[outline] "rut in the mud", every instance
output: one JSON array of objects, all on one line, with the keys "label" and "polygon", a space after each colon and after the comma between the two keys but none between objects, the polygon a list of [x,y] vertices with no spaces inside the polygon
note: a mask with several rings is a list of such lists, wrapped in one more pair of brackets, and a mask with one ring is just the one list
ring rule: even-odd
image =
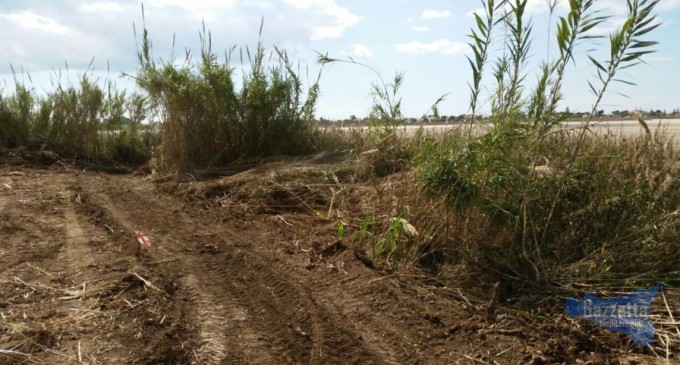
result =
[{"label": "rut in the mud", "polygon": [[197,347],[196,355],[201,363],[220,363],[229,359],[252,363],[380,363],[384,354],[371,352],[371,347],[347,320],[338,316],[337,312],[322,305],[292,278],[288,277],[286,269],[253,251],[247,252],[241,242],[250,241],[249,248],[259,243],[256,238],[240,237],[227,227],[202,224],[180,212],[168,212],[172,205],[161,205],[157,200],[162,198],[154,194],[146,195],[141,191],[130,189],[111,189],[104,193],[80,184],[89,203],[96,204],[114,220],[112,224],[129,233],[142,228],[152,237],[155,246],[146,252],[148,262],[166,262],[169,267],[177,266],[178,282],[189,307],[190,318],[184,319],[195,326]]}]

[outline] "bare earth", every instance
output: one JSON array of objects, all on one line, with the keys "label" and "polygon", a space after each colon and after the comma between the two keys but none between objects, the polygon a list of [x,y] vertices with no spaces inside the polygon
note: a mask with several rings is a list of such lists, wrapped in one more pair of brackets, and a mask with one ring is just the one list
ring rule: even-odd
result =
[{"label": "bare earth", "polygon": [[[477,300],[450,287],[434,284],[416,276],[385,275],[369,268],[351,249],[333,239],[334,227],[320,217],[293,211],[276,214],[239,209],[237,204],[215,204],[168,191],[146,178],[85,172],[61,165],[40,169],[0,164],[0,364],[42,363],[51,364],[522,364],[563,363],[620,364],[650,363],[654,358],[650,352],[633,346],[624,336],[610,334],[583,322],[562,316],[561,300],[556,300],[537,316],[527,316],[521,311],[501,306],[494,321],[486,320],[486,300]],[[135,232],[141,230],[151,238],[152,246],[138,254]]]}]

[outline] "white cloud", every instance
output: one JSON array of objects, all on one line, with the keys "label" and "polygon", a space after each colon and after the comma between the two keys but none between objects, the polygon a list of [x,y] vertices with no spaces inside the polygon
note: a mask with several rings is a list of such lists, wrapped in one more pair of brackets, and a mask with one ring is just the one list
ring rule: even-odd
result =
[{"label": "white cloud", "polygon": [[[604,10],[607,14],[622,15],[627,13],[627,6],[625,1],[621,0],[599,0],[594,3],[593,10]],[[539,15],[548,13],[549,9],[546,0],[527,0],[527,6],[526,13],[531,16]],[[680,0],[666,0],[659,2],[655,9],[660,12],[664,11],[668,11],[680,6]],[[555,11],[558,13],[563,13],[569,10],[568,0],[558,0],[557,6]],[[484,8],[478,8],[466,13],[466,16],[471,17],[475,13],[483,17],[484,12]],[[510,10],[511,8],[509,4],[507,4],[502,8],[505,10]]]},{"label": "white cloud", "polygon": [[674,9],[672,8],[680,7],[680,0],[665,0],[661,2],[656,6],[656,10],[661,11],[668,11]]},{"label": "white cloud", "polygon": [[476,14],[482,17],[484,16],[485,12],[484,8],[477,8],[470,11],[465,14],[466,17],[473,17],[475,13]]},{"label": "white cloud", "polygon": [[[526,12],[530,15],[537,15],[541,14],[548,13],[550,9],[546,0],[528,0]],[[555,11],[558,12],[562,10],[568,9],[568,1],[562,0],[558,0]],[[599,0],[597,1],[603,1]]]},{"label": "white cloud", "polygon": [[[44,70],[63,65],[65,60],[76,67],[83,63],[87,63],[93,56],[102,57],[112,56],[121,52],[116,52],[111,42],[67,25],[53,17],[40,14],[30,9],[17,12],[11,12],[0,15],[0,28],[8,30],[0,34],[0,51],[12,64],[26,67],[29,72]],[[38,38],[41,42],[35,42]]]},{"label": "white cloud", "polygon": [[411,29],[417,32],[423,33],[428,32],[431,30],[429,27],[423,26],[412,26]]},{"label": "white cloud", "polygon": [[413,54],[438,53],[449,54],[461,54],[469,47],[466,43],[459,41],[453,41],[441,38],[442,39],[428,43],[414,41],[407,43],[395,44],[395,49],[401,52]]},{"label": "white cloud", "polygon": [[73,30],[54,19],[43,15],[38,14],[30,10],[26,10],[24,11],[0,15],[0,19],[3,18],[12,22],[14,27],[21,29],[22,28],[26,30],[36,30],[41,32],[59,34],[67,34],[72,32]]},{"label": "white cloud", "polygon": [[441,11],[432,9],[425,9],[422,13],[422,18],[427,19],[443,18],[447,18],[451,16],[451,12],[449,10],[445,10]]},{"label": "white cloud", "polygon": [[621,27],[625,22],[627,18],[611,18],[606,21],[590,30],[589,29],[588,35],[593,36],[607,36],[617,30],[621,28]]},{"label": "white cloud", "polygon": [[[540,15],[546,13],[548,13],[549,9],[548,4],[545,0],[527,0],[527,3],[525,13],[530,16]],[[560,11],[568,9],[568,2],[564,0],[558,0],[555,12],[560,12]],[[466,17],[472,17],[475,13],[483,17],[485,13],[485,8],[478,8],[466,13]],[[510,3],[506,3],[503,7],[501,7],[500,11],[510,11],[511,7]],[[609,0],[597,0],[603,2]],[[598,3],[596,1],[596,6]]]},{"label": "white cloud", "polygon": [[361,44],[353,44],[352,47],[352,55],[358,57],[365,57],[369,58],[373,56],[372,52],[368,46]]},{"label": "white cloud", "polygon": [[260,1],[254,0],[256,1],[250,1],[249,4],[255,8],[258,8],[264,10],[268,10],[274,8],[274,4],[271,1],[267,0],[258,0]]},{"label": "white cloud", "polygon": [[[627,14],[628,10],[627,6],[625,1],[617,0],[599,0],[595,2],[597,9],[605,10],[606,12],[611,14],[622,15]],[[655,9],[656,13],[673,10],[675,8],[680,7],[680,0],[664,0],[659,2]]]},{"label": "white cloud", "polygon": [[231,8],[235,5],[236,1],[234,0],[186,0],[148,0],[148,4],[153,7],[159,8],[172,7],[181,9],[197,18],[211,21],[215,19],[214,15],[216,11],[220,9]]},{"label": "white cloud", "polygon": [[361,18],[360,16],[351,12],[348,8],[339,6],[334,0],[282,0],[288,5],[300,9],[308,11],[312,11],[323,16],[331,18],[331,24],[317,25],[312,27],[312,33],[310,37],[313,41],[327,38],[339,38],[349,28],[357,24]]},{"label": "white cloud", "polygon": [[180,0],[148,0],[148,4],[155,7],[165,7],[169,6],[180,7],[188,10],[205,9],[213,9],[218,8],[231,7],[235,4],[236,0],[196,0],[192,1]]},{"label": "white cloud", "polygon": [[79,5],[79,11],[86,13],[101,13],[99,12],[108,13],[119,13],[124,11],[124,7],[118,3],[107,1],[109,2],[99,2],[84,4]]}]

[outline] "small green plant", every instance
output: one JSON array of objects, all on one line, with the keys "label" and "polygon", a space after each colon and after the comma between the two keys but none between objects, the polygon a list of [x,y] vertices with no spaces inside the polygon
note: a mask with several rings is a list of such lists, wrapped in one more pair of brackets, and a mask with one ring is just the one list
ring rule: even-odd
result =
[{"label": "small green plant", "polygon": [[393,134],[398,126],[402,125],[404,121],[404,117],[401,110],[402,100],[400,93],[404,80],[404,72],[397,72],[391,82],[386,82],[382,76],[377,70],[370,66],[350,58],[346,60],[342,59],[332,58],[327,55],[322,54],[318,54],[317,59],[318,63],[322,65],[337,63],[347,63],[359,66],[367,69],[373,72],[377,76],[377,81],[371,82],[371,90],[369,94],[372,98],[373,102],[369,115],[371,126],[381,132],[381,136],[388,134]]},{"label": "small green plant", "polygon": [[341,240],[344,238],[345,232],[345,225],[342,221],[338,223],[336,233],[336,237],[339,239],[337,240]]},{"label": "small green plant", "polygon": [[360,231],[360,237],[362,240],[365,239],[368,234],[374,235],[375,223],[375,214],[373,214],[369,217],[367,217],[363,220]]},{"label": "small green plant", "polygon": [[421,249],[421,244],[419,238],[412,235],[413,232],[406,229],[404,221],[400,216],[391,219],[384,233],[379,235],[375,234],[378,229],[378,225],[375,219],[375,214],[369,217],[366,217],[362,223],[360,234],[360,241],[363,246],[368,248],[370,256],[376,267],[382,268],[388,271],[395,271],[404,266],[408,266],[416,261]]}]

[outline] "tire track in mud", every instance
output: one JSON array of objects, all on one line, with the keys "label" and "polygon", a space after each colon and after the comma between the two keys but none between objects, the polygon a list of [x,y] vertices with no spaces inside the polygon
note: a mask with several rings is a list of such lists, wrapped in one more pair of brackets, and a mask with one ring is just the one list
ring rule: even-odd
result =
[{"label": "tire track in mud", "polygon": [[[146,224],[156,229],[155,235],[159,238],[159,231],[167,231],[161,237],[171,254],[181,254],[182,249],[192,253],[183,255],[184,265],[178,270],[193,270],[196,280],[210,281],[211,286],[195,287],[190,276],[183,282],[199,299],[199,308],[194,315],[202,331],[209,333],[214,332],[212,324],[199,313],[223,313],[217,319],[233,317],[234,305],[229,305],[225,313],[214,301],[225,298],[233,299],[237,308],[250,308],[253,313],[244,322],[250,328],[238,327],[242,337],[257,338],[259,343],[248,341],[235,342],[224,334],[220,339],[226,341],[228,347],[237,347],[245,358],[257,352],[269,353],[269,357],[260,359],[253,363],[307,363],[311,364],[352,363],[362,364],[383,363],[384,351],[374,352],[348,320],[321,302],[295,278],[289,274],[289,269],[277,267],[263,255],[244,248],[236,241],[234,232],[225,227],[199,224],[181,212],[167,213],[173,203],[171,199],[143,193],[140,189],[128,188],[141,182],[130,181],[124,191],[106,191],[107,199],[115,205],[125,206],[125,214],[128,218],[118,217],[132,221],[146,220]],[[204,348],[207,357],[222,352],[219,346],[211,345]],[[206,241],[214,241],[215,252],[202,253],[201,249]],[[111,206],[113,211],[122,209]]]},{"label": "tire track in mud", "polygon": [[72,206],[69,205],[64,211],[64,226],[66,241],[59,253],[57,261],[68,262],[71,267],[75,272],[73,277],[79,277],[87,268],[96,266],[93,258],[95,254],[93,250],[88,246],[90,234],[87,235]]},{"label": "tire track in mud", "polygon": [[[403,334],[410,332],[406,330],[397,330],[394,325],[388,325],[382,318],[382,314],[368,308],[366,303],[375,300],[371,292],[344,290],[340,289],[329,291],[325,289],[337,286],[338,277],[334,275],[326,275],[324,280],[312,280],[312,287],[317,288],[316,295],[320,302],[347,317],[349,322],[353,323],[357,332],[364,338],[374,352],[382,354],[384,363],[395,365],[413,363],[414,359],[412,354],[406,352],[403,347],[387,342],[396,334],[401,334],[401,341],[403,341]],[[357,294],[362,296],[361,301],[356,298]],[[336,295],[342,291],[345,295]]]},{"label": "tire track in mud", "polygon": [[0,196],[0,214],[2,214],[5,210],[5,209],[7,203],[7,199],[5,196],[1,195]]},{"label": "tire track in mud", "polygon": [[[2,213],[2,220],[6,217],[11,237],[0,236],[0,251],[8,246],[13,257],[0,256],[3,260],[1,270],[22,284],[14,290],[20,291],[30,287],[33,298],[27,295],[20,300],[15,300],[9,307],[24,312],[23,316],[14,318],[18,332],[4,333],[8,339],[22,338],[24,345],[23,351],[32,356],[39,362],[63,362],[65,357],[75,358],[81,352],[95,358],[102,354],[113,356],[122,363],[133,363],[131,351],[123,351],[121,343],[127,339],[115,331],[105,338],[97,335],[103,322],[111,323],[106,316],[113,312],[105,306],[111,302],[109,294],[120,282],[120,277],[107,271],[107,265],[125,265],[126,261],[110,251],[101,229],[93,226],[77,212],[80,203],[74,199],[77,195],[69,187],[72,182],[71,176],[59,174],[47,175],[36,174],[17,181],[16,188],[22,195],[10,195],[8,210]],[[2,295],[0,300],[12,300],[10,292],[4,292],[10,295]]]},{"label": "tire track in mud", "polygon": [[[258,254],[252,250],[242,249],[227,240],[221,240],[225,247],[232,250],[225,256],[204,256],[206,263],[220,272],[223,283],[232,283],[228,290],[238,293],[237,297],[249,308],[259,308],[264,319],[252,324],[264,333],[278,332],[278,336],[273,336],[273,345],[289,362],[298,363],[321,364],[337,363],[344,364],[361,364],[384,363],[383,352],[374,353],[346,319],[337,315],[335,310],[321,304],[316,297],[299,282],[299,277],[294,278],[289,273],[291,269],[267,259],[265,254]],[[204,232],[207,237],[217,237],[221,235],[236,236],[234,232],[228,229],[215,230],[214,226],[200,225],[197,229]],[[254,289],[265,290],[259,295],[252,295]],[[248,248],[254,248],[252,243]]]},{"label": "tire track in mud", "polygon": [[[182,264],[175,272],[189,271],[178,280],[184,291],[191,315],[186,324],[194,325],[198,337],[195,352],[196,361],[203,364],[240,363],[277,363],[269,354],[269,345],[264,341],[265,337],[258,334],[248,327],[249,321],[253,320],[245,309],[233,298],[220,291],[218,295],[210,285],[220,280],[216,274],[207,269],[199,270],[207,265],[186,252],[185,242],[192,237],[187,237],[185,232],[175,232],[172,228],[185,227],[188,222],[177,222],[173,219],[164,219],[164,227],[159,227],[157,221],[152,223],[157,214],[148,204],[155,205],[131,192],[124,193],[135,196],[134,201],[143,202],[146,206],[126,206],[127,210],[119,207],[121,200],[129,203],[130,199],[93,192],[87,192],[89,202],[109,214],[116,224],[122,227],[124,231],[134,232],[135,228],[142,226],[152,232],[156,243],[148,252],[156,263],[168,260],[177,261]],[[167,209],[154,206],[164,213]],[[134,222],[141,222],[138,226]]]},{"label": "tire track in mud", "polygon": [[[418,363],[423,360],[417,358],[414,349],[407,348],[416,341],[410,335],[413,329],[410,324],[400,325],[397,318],[403,318],[412,317],[412,314],[394,313],[396,309],[390,308],[391,318],[385,318],[385,313],[376,308],[372,308],[369,303],[376,303],[381,295],[373,289],[369,283],[361,283],[343,286],[342,281],[349,279],[336,272],[321,275],[298,273],[305,277],[306,287],[309,287],[316,302],[330,313],[337,313],[336,317],[344,319],[342,322],[347,326],[351,326],[353,331],[359,335],[371,353],[380,355],[381,363],[396,365]],[[281,271],[290,271],[296,264],[291,261],[284,260],[270,263],[270,270]],[[401,312],[398,308],[396,312]]]},{"label": "tire track in mud", "polygon": [[[351,311],[355,307],[342,308],[343,304],[350,303],[342,298],[351,293],[336,291],[328,293],[326,297],[317,294],[328,286],[314,287],[322,282],[309,282],[304,275],[292,273],[292,266],[277,260],[262,260],[264,256],[257,253],[257,248],[252,250],[236,250],[236,260],[240,261],[242,265],[222,265],[221,270],[224,278],[244,276],[249,282],[267,282],[276,306],[283,305],[293,308],[292,323],[303,325],[311,343],[307,362],[315,364],[337,363],[342,364],[372,364],[376,363],[397,364],[413,363],[413,358],[404,352],[400,358],[393,349],[378,333],[361,331],[355,326],[354,317],[346,314],[347,310]],[[259,308],[266,308],[272,304],[255,301],[250,305]],[[337,280],[337,277],[330,276],[329,282]],[[280,309],[273,307],[268,310],[274,312]],[[286,346],[286,343],[282,341],[279,346]],[[352,302],[358,307],[360,301]],[[230,270],[230,268],[241,268],[241,270]],[[283,311],[281,315],[286,316],[288,312]]]},{"label": "tire track in mud", "polygon": [[[194,275],[190,274],[180,278],[180,283],[186,292],[186,300],[190,302],[193,315],[189,322],[198,323],[197,333],[199,338],[195,354],[196,359],[199,363],[220,364],[228,358],[227,349],[224,345],[226,341],[224,330],[221,326],[227,316],[224,312],[224,306],[217,303],[211,295],[205,292]],[[110,216],[111,223],[122,231],[123,235],[132,238],[135,231],[142,227],[146,227],[147,223],[137,224],[133,223],[133,219],[129,216],[130,210],[125,213],[114,204],[109,196],[85,189],[87,202],[96,211]],[[154,235],[154,242],[153,248],[146,251],[156,263],[178,257],[166,248],[168,236],[160,240]],[[181,261],[187,263],[183,256]]]},{"label": "tire track in mud", "polygon": [[[372,272],[354,259],[349,250],[334,260],[321,260],[322,264],[311,270],[300,265],[300,259],[291,254],[281,255],[282,261],[271,261],[272,270],[279,271],[295,269],[298,275],[305,278],[305,286],[309,288],[315,299],[330,312],[337,313],[362,337],[372,353],[380,354],[382,362],[390,364],[442,363],[442,359],[436,353],[447,354],[451,349],[442,338],[434,339],[429,336],[434,333],[445,333],[445,325],[437,314],[437,310],[427,305],[412,295],[403,293],[396,285],[386,285],[381,279],[375,282],[364,280],[373,276]],[[331,271],[325,264],[337,265],[339,260],[346,260],[343,264],[344,269]],[[317,272],[323,269],[327,272]]]},{"label": "tire track in mud", "polygon": [[[92,307],[95,301],[89,291],[93,290],[100,294],[116,283],[100,271],[100,264],[115,262],[120,262],[113,251],[107,250],[100,251],[91,246],[96,239],[95,235],[100,230],[88,223],[87,219],[77,213],[76,204],[82,204],[79,195],[64,184],[56,184],[56,188],[61,192],[62,197],[59,208],[63,213],[60,217],[63,221],[62,226],[64,241],[55,258],[56,262],[65,266],[69,280],[77,285],[77,289],[66,292],[67,296],[59,299],[72,310],[93,313],[95,317],[102,314]],[[97,338],[90,335],[85,335],[77,337],[78,351],[85,353],[95,353],[102,348],[102,344],[96,344]],[[130,353],[115,350],[118,361],[129,363],[134,360]],[[76,339],[72,339],[70,343],[65,341],[67,352],[75,357],[76,353],[74,349]],[[118,348],[120,344],[118,339],[112,339],[105,346],[111,346],[110,350]]]},{"label": "tire track in mud", "polygon": [[[245,326],[249,318],[247,311],[232,300],[223,297],[220,302],[208,291],[198,289],[203,287],[200,283],[198,278],[193,274],[189,274],[181,279],[181,283],[186,287],[189,297],[195,305],[195,315],[202,325],[198,331],[199,341],[199,348],[197,352],[198,362],[211,364],[232,363],[263,364],[275,363],[268,353],[259,350],[266,346],[256,334]],[[229,344],[238,344],[238,346],[229,346]]]},{"label": "tire track in mud", "polygon": [[226,343],[226,338],[222,324],[226,322],[223,306],[218,304],[210,294],[201,290],[198,280],[192,273],[181,279],[182,285],[187,289],[189,297],[195,305],[195,317],[200,324],[198,331],[199,341],[199,347],[196,351],[197,355],[197,360],[203,363],[218,364],[224,361],[228,358]]},{"label": "tire track in mud", "polygon": [[68,270],[72,272],[69,276],[73,279],[91,280],[92,277],[96,277],[95,273],[99,262],[108,262],[108,258],[104,252],[100,252],[94,249],[91,245],[95,238],[95,228],[88,224],[86,220],[79,216],[76,210],[75,204],[81,204],[80,195],[75,191],[67,186],[67,181],[59,180],[53,183],[53,187],[59,192],[60,200],[57,209],[62,211],[60,218],[64,240],[56,257],[57,262],[67,264]]}]

